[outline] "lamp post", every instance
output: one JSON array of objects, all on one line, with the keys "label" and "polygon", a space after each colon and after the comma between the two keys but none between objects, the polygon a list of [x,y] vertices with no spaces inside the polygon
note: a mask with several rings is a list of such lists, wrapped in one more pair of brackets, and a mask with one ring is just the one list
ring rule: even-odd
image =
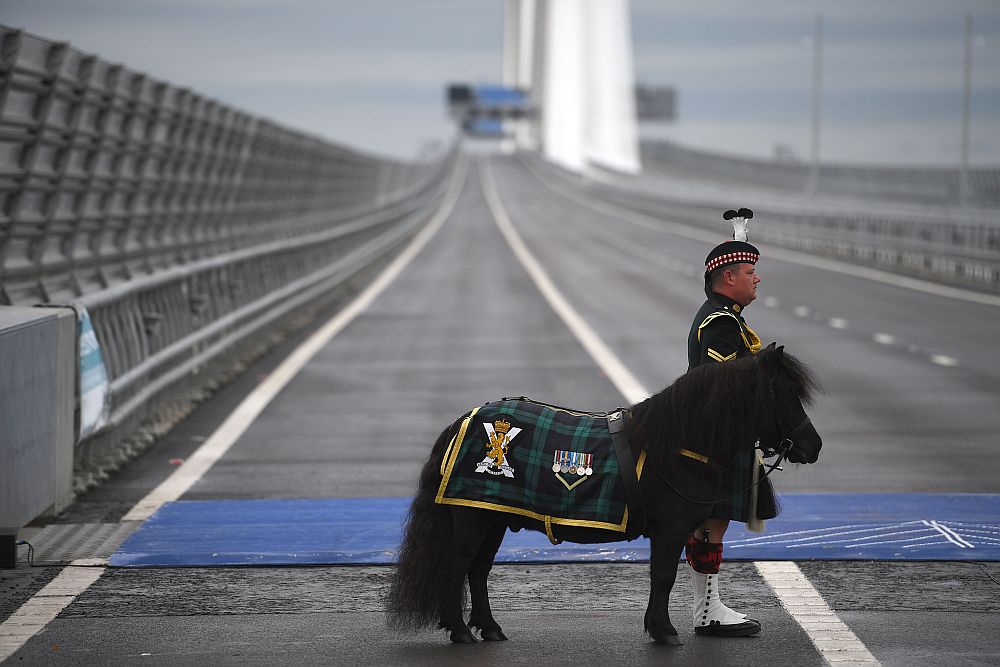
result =
[{"label": "lamp post", "polygon": [[807,187],[810,194],[815,194],[818,188],[819,172],[820,134],[822,94],[822,39],[823,19],[822,14],[817,14],[815,18],[813,45],[814,49],[811,138],[811,161]]},{"label": "lamp post", "polygon": [[969,191],[968,178],[970,130],[973,41],[973,18],[971,13],[966,15],[965,32],[963,107],[961,130],[961,144],[960,148],[961,162],[959,184],[959,205],[964,208],[967,204]]}]

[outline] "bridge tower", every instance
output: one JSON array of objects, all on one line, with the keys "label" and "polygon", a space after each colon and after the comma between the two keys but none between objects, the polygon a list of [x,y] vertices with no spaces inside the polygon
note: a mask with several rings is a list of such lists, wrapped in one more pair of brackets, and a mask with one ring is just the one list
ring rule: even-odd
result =
[{"label": "bridge tower", "polygon": [[503,84],[529,91],[536,113],[530,118],[513,120],[513,143],[519,149],[540,151],[548,160],[573,171],[581,172],[591,165],[626,173],[637,173],[640,167],[629,5],[628,0],[505,0]]}]

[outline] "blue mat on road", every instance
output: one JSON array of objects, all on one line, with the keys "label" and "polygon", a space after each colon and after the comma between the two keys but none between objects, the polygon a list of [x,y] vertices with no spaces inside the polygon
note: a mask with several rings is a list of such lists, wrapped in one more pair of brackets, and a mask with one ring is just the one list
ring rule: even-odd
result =
[{"label": "blue mat on road", "polygon": [[[111,566],[134,567],[282,566],[392,563],[410,498],[327,499],[182,501],[166,504],[123,544],[110,560]],[[726,535],[726,560],[933,560],[1000,561],[1000,494],[783,494],[784,513],[769,523],[765,534],[748,533],[743,524],[733,523]],[[649,559],[649,540],[592,545],[550,544],[543,534],[524,531],[508,534],[496,559],[500,562],[644,561]]]}]

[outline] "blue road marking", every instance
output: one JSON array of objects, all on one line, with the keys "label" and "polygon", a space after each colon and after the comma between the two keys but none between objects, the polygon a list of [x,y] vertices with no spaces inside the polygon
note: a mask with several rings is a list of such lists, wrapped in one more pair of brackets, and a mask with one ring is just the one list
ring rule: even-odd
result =
[{"label": "blue road marking", "polygon": [[[338,498],[332,499],[178,501],[166,504],[128,539],[110,559],[110,566],[126,567],[294,566],[299,565],[379,564],[392,563],[410,498]],[[1000,561],[1000,494],[783,494],[784,512],[761,534],[749,533],[743,524],[733,523],[726,536],[726,560],[925,560]],[[497,562],[645,561],[650,557],[647,539],[594,545],[550,544],[543,534],[525,531],[506,535]]]}]

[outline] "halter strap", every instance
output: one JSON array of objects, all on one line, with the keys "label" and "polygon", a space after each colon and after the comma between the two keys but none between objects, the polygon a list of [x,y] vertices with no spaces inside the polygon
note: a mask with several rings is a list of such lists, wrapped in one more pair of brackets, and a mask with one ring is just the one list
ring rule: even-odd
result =
[{"label": "halter strap", "polygon": [[790,440],[801,433],[803,431],[811,424],[811,419],[807,414],[805,417],[784,439],[788,439]]}]

